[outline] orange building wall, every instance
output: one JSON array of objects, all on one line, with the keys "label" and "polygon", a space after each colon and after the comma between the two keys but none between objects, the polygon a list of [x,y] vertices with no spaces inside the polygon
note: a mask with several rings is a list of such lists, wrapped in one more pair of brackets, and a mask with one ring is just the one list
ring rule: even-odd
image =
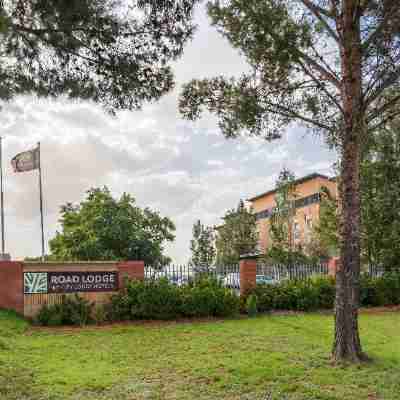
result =
[{"label": "orange building wall", "polygon": [[[296,198],[300,199],[320,192],[323,186],[327,187],[333,197],[337,197],[337,188],[336,182],[319,177],[318,177],[296,185]],[[319,220],[320,210],[320,203],[315,203],[297,209],[294,221],[299,224],[300,235],[299,240],[294,243],[297,244],[304,244],[307,239],[307,234],[310,234],[311,229],[306,229],[306,216],[312,218],[312,226]],[[264,253],[271,245],[269,236],[270,222],[269,218],[257,220],[257,224],[259,233],[259,251]],[[275,197],[276,193],[274,192],[252,201],[253,212],[256,213],[275,207]]]}]

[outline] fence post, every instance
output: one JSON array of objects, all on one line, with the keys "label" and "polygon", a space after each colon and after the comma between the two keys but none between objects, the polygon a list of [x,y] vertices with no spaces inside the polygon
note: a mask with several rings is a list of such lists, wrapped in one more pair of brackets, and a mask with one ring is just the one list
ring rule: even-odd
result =
[{"label": "fence post", "polygon": [[240,295],[246,295],[250,290],[256,286],[257,262],[257,256],[245,255],[241,256],[240,263]]},{"label": "fence post", "polygon": [[328,275],[334,277],[335,279],[337,271],[339,267],[339,263],[340,259],[339,257],[333,257],[329,259],[328,264]]},{"label": "fence post", "polygon": [[119,272],[119,287],[123,289],[125,278],[132,279],[140,280],[144,280],[144,261],[127,261],[125,262],[121,262],[117,263],[117,267]]}]

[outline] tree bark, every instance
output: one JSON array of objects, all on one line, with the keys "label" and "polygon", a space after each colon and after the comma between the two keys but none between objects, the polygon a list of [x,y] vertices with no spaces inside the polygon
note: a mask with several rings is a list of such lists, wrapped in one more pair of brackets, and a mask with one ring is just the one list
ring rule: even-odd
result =
[{"label": "tree bark", "polygon": [[340,224],[340,248],[341,254],[339,266],[336,277],[335,327],[335,339],[333,349],[333,359],[338,362],[344,361],[359,362],[367,359],[362,350],[359,334],[358,321],[360,262],[360,208],[359,175],[360,168],[359,157],[359,144],[357,140],[350,139],[343,147],[342,158],[342,170],[339,193],[341,197]]},{"label": "tree bark", "polygon": [[359,7],[359,2],[355,0],[343,0],[342,5],[342,10],[338,28],[341,37],[342,83],[342,98],[344,114],[344,125],[341,140],[341,177],[339,186],[340,206],[340,262],[336,277],[335,322],[335,337],[333,349],[333,359],[338,362],[344,361],[359,362],[366,359],[361,346],[358,324],[360,261],[360,168],[361,148],[364,126],[364,116],[362,95],[361,50]]}]

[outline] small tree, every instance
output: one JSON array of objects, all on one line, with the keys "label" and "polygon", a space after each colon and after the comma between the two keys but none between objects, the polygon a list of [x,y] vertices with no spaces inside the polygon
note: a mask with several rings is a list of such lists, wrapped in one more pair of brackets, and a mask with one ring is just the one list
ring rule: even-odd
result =
[{"label": "small tree", "polygon": [[147,264],[157,267],[170,263],[170,259],[163,254],[165,242],[170,242],[174,240],[175,227],[172,221],[166,217],[162,217],[156,212],[152,211],[148,208],[142,209],[136,206],[134,198],[125,192],[120,199],[114,199],[106,187],[102,189],[92,189],[88,191],[87,198],[78,205],[69,203],[61,207],[61,232],[57,232],[55,237],[50,241],[51,259],[64,261],[113,260],[143,260]]},{"label": "small tree", "polygon": [[276,185],[276,190],[275,201],[276,205],[273,211],[270,222],[270,234],[272,245],[268,252],[275,254],[287,255],[287,260],[281,260],[288,264],[292,263],[292,255],[295,249],[294,236],[294,218],[296,213],[295,202],[296,197],[297,197],[295,185],[294,186],[295,176],[289,169],[283,169],[280,173]]},{"label": "small tree", "polygon": [[194,266],[197,270],[202,271],[208,271],[210,267],[213,263],[215,258],[216,253],[214,244],[215,240],[214,233],[214,229],[211,227],[207,227],[202,224],[199,219],[193,226],[193,238],[190,243],[191,257],[190,264]]},{"label": "small tree", "polygon": [[246,209],[243,201],[241,200],[238,205],[237,209],[228,210],[223,218],[224,222],[222,225],[216,228],[217,233],[216,238],[217,260],[217,265],[229,265],[239,262],[241,255],[253,253],[257,250],[258,240],[258,234],[257,230],[256,217],[251,211]]},{"label": "small tree", "polygon": [[333,198],[327,187],[322,187],[320,194],[321,198],[320,207],[320,213],[318,222],[313,227],[312,238],[309,244],[308,250],[313,256],[322,257],[329,257],[337,254],[339,246],[338,212],[337,199]]}]

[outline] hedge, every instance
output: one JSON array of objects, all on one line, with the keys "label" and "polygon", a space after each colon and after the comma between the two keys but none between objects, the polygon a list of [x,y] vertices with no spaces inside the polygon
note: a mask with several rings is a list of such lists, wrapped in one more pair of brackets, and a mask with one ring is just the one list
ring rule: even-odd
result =
[{"label": "hedge", "polygon": [[[260,284],[248,294],[257,296],[257,308],[259,312],[266,312],[274,310],[284,310],[307,311],[322,309],[332,309],[334,305],[335,291],[335,280],[331,277],[315,277],[305,280],[288,280],[275,285]],[[400,273],[396,272],[389,272],[378,278],[373,278],[363,274],[360,281],[360,305],[363,307],[398,305],[400,304]]]},{"label": "hedge", "polygon": [[49,326],[64,325],[84,325],[90,323],[102,323],[108,321],[117,321],[143,319],[164,320],[183,318],[210,317],[224,317],[233,316],[239,313],[240,305],[239,297],[229,289],[225,288],[216,280],[212,278],[202,278],[191,284],[179,287],[171,283],[166,279],[141,281],[135,280],[127,281],[125,290],[113,296],[108,304],[97,307],[78,296],[72,298],[64,297],[62,303],[43,307],[36,318],[38,324]]},{"label": "hedge", "polygon": [[152,319],[163,320],[180,318],[209,317],[221,317],[232,316],[239,313],[240,302],[239,297],[230,290],[224,287],[216,280],[212,278],[203,278],[193,283],[179,287],[171,283],[167,279],[136,281],[138,280],[128,281],[125,292],[119,294],[112,297],[111,302],[108,306],[107,314],[111,320]]}]

